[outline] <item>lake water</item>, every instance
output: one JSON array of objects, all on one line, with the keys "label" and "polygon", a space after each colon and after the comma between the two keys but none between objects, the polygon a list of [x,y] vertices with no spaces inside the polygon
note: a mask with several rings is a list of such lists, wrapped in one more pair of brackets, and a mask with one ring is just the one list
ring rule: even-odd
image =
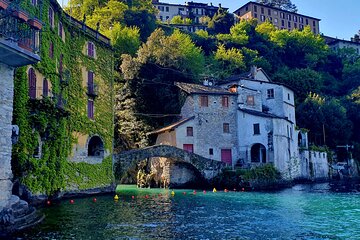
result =
[{"label": "lake water", "polygon": [[119,201],[114,201],[112,196],[97,196],[95,203],[92,198],[75,199],[73,205],[67,200],[45,208],[41,210],[46,216],[45,221],[37,227],[17,236],[20,239],[313,239],[360,239],[360,194],[354,193],[336,193],[328,191],[328,184],[298,185],[292,188],[273,193],[243,192],[203,192],[199,190],[196,194],[189,190],[176,190],[175,195],[171,197],[170,191],[158,189],[144,190],[138,190],[134,187],[123,187],[119,194]]}]

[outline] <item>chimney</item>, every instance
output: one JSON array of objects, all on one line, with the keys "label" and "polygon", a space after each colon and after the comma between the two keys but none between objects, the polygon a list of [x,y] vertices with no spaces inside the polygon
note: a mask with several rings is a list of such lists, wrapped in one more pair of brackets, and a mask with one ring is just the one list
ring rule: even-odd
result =
[{"label": "chimney", "polygon": [[222,8],[222,6],[220,2],[219,4],[219,8]]},{"label": "chimney", "polygon": [[256,80],[257,68],[254,64],[252,67],[251,65],[250,72],[250,77],[255,80]]}]

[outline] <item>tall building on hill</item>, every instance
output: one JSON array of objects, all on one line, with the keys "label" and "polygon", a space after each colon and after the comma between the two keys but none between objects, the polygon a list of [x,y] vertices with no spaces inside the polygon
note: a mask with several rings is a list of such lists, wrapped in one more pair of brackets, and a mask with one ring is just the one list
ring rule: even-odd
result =
[{"label": "tall building on hill", "polygon": [[240,19],[246,19],[257,18],[260,22],[264,22],[267,20],[271,22],[276,28],[281,29],[286,29],[290,30],[294,29],[298,29],[302,30],[306,26],[310,26],[315,35],[320,33],[319,25],[320,19],[313,17],[308,16],[297,13],[284,10],[274,7],[254,2],[249,2],[238,9],[234,12],[238,17]]},{"label": "tall building on hill", "polygon": [[[212,18],[221,6],[218,7],[211,4],[192,2],[194,1],[188,2],[185,4],[174,4],[162,2],[158,0],[153,0],[153,6],[159,10],[159,12],[156,18],[163,22],[171,22],[172,18],[179,15],[183,18],[190,18],[194,24],[201,24],[201,18],[207,16]],[[228,10],[228,8],[223,8],[224,10]]]},{"label": "tall building on hill", "polygon": [[352,40],[347,40],[335,38],[334,37],[324,36],[323,37],[327,45],[332,49],[336,51],[340,49],[347,48],[351,48],[355,50],[357,54],[360,54],[360,39],[359,34],[360,36],[360,30],[359,33],[354,35],[355,36],[350,39]]}]

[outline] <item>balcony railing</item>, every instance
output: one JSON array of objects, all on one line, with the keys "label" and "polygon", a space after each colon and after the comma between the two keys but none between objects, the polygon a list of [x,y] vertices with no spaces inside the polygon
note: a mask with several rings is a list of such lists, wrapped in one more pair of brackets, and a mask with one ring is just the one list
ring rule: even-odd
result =
[{"label": "balcony railing", "polygon": [[15,43],[21,48],[36,54],[39,50],[40,38],[40,30],[42,27],[42,23],[38,19],[34,18],[30,18],[29,14],[21,9],[17,2],[8,2],[4,0],[0,0],[0,39]]}]

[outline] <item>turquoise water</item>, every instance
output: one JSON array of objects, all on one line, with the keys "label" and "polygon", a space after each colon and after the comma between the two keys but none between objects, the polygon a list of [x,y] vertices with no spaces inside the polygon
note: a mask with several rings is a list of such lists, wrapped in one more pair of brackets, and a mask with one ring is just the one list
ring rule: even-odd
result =
[{"label": "turquoise water", "polygon": [[41,210],[46,216],[46,220],[42,224],[17,237],[24,239],[360,239],[360,195],[356,193],[333,193],[328,191],[326,183],[312,186],[301,185],[282,191],[274,193],[234,192],[208,192],[204,194],[201,190],[195,194],[188,190],[177,190],[173,197],[168,190],[138,190],[132,187],[122,188],[119,194],[119,201],[114,201],[112,196],[97,196],[97,201],[93,203],[93,198],[74,199],[74,204],[65,201]]}]

